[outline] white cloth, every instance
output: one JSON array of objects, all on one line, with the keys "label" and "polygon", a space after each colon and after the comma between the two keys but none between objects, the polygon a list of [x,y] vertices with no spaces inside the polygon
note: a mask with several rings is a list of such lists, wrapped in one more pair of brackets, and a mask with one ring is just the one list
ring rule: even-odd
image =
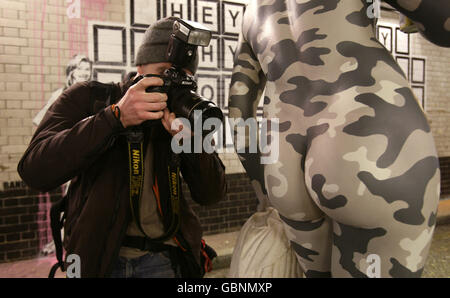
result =
[{"label": "white cloth", "polygon": [[233,278],[278,278],[303,277],[303,272],[296,258],[295,253],[291,247],[284,230],[283,224],[277,212],[274,208],[270,207],[265,211],[261,212],[257,212],[250,217],[244,225],[241,230],[234,249],[228,277]]}]

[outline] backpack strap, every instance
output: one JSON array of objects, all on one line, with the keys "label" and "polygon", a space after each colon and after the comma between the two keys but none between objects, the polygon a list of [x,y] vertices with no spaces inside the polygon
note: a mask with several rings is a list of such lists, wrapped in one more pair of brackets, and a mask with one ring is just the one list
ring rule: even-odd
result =
[{"label": "backpack strap", "polygon": [[[63,258],[63,254],[61,234],[61,229],[63,228],[65,217],[65,213],[67,197],[65,195],[62,199],[52,204],[52,206],[50,210],[50,214],[52,235],[55,246],[56,255],[57,261],[52,267],[49,274],[48,278],[54,278],[57,269],[60,268],[64,272],[65,270]],[[61,219],[61,213],[64,213],[63,217]]]},{"label": "backpack strap", "polygon": [[106,107],[116,102],[116,98],[113,96],[118,96],[121,92],[120,88],[117,84],[113,83],[107,83],[109,84],[102,83],[95,81],[90,81],[89,86],[91,90],[90,94],[91,100],[90,98],[91,106],[91,115],[95,114]]}]

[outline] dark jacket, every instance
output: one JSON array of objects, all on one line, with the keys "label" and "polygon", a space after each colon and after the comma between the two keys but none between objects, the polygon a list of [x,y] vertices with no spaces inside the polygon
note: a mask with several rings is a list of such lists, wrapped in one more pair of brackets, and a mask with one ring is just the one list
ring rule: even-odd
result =
[{"label": "dark jacket", "polygon": [[[18,172],[26,184],[33,188],[43,191],[54,189],[68,180],[72,180],[67,196],[64,247],[67,255],[75,253],[80,256],[82,277],[103,277],[109,275],[117,258],[131,215],[129,199],[128,153],[126,139],[119,134],[124,130],[107,104],[117,102],[126,93],[129,83],[115,84],[113,90],[95,82],[85,82],[74,85],[65,91],[50,108],[38,128],[18,165]],[[181,172],[190,189],[193,200],[202,205],[213,204],[225,197],[226,189],[224,166],[216,154],[198,153],[181,153]],[[161,200],[169,197],[167,166],[171,135],[163,129],[161,124],[146,132],[146,139],[155,143],[155,170]],[[181,225],[180,232],[191,248],[196,260],[200,263],[200,246],[202,234],[199,221],[185,200],[181,197]],[[154,181],[146,181],[143,183],[154,183]]]}]

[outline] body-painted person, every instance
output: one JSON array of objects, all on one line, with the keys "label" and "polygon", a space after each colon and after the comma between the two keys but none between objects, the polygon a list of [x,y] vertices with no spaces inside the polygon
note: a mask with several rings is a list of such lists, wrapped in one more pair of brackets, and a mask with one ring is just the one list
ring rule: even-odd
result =
[{"label": "body-painted person", "polygon": [[[279,119],[279,159],[273,164],[260,164],[261,154],[239,153],[241,160],[261,201],[267,198],[280,213],[288,237],[307,277],[419,277],[423,270],[434,230],[440,187],[440,173],[437,154],[429,124],[402,71],[391,55],[375,38],[374,19],[370,19],[367,14],[370,3],[358,0],[275,0],[265,1],[253,0],[246,9],[231,82],[229,111],[231,119],[255,117],[256,108],[264,90],[264,118]],[[417,23],[424,37],[439,45],[450,46],[450,2],[418,0],[414,1],[386,1]]]}]

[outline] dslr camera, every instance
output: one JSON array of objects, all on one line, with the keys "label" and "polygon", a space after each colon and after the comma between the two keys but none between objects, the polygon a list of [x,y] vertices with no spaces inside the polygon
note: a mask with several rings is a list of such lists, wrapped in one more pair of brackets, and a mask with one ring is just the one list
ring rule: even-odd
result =
[{"label": "dslr camera", "polygon": [[[147,88],[145,92],[156,92],[167,93],[168,97],[167,106],[171,112],[175,113],[176,117],[180,117],[188,119],[192,128],[196,119],[194,119],[194,110],[200,110],[203,122],[209,118],[215,117],[223,121],[223,115],[221,109],[212,102],[204,98],[200,95],[196,93],[197,85],[194,76],[188,74],[182,69],[197,57],[197,46],[208,46],[211,38],[211,31],[201,24],[192,21],[180,20],[174,22],[172,32],[166,54],[167,61],[172,63],[172,67],[166,70],[162,76],[149,74],[139,77],[135,80],[134,84],[144,77],[149,77],[156,76],[161,78],[164,82],[163,86],[152,86]],[[151,122],[156,120],[149,120]]]}]

